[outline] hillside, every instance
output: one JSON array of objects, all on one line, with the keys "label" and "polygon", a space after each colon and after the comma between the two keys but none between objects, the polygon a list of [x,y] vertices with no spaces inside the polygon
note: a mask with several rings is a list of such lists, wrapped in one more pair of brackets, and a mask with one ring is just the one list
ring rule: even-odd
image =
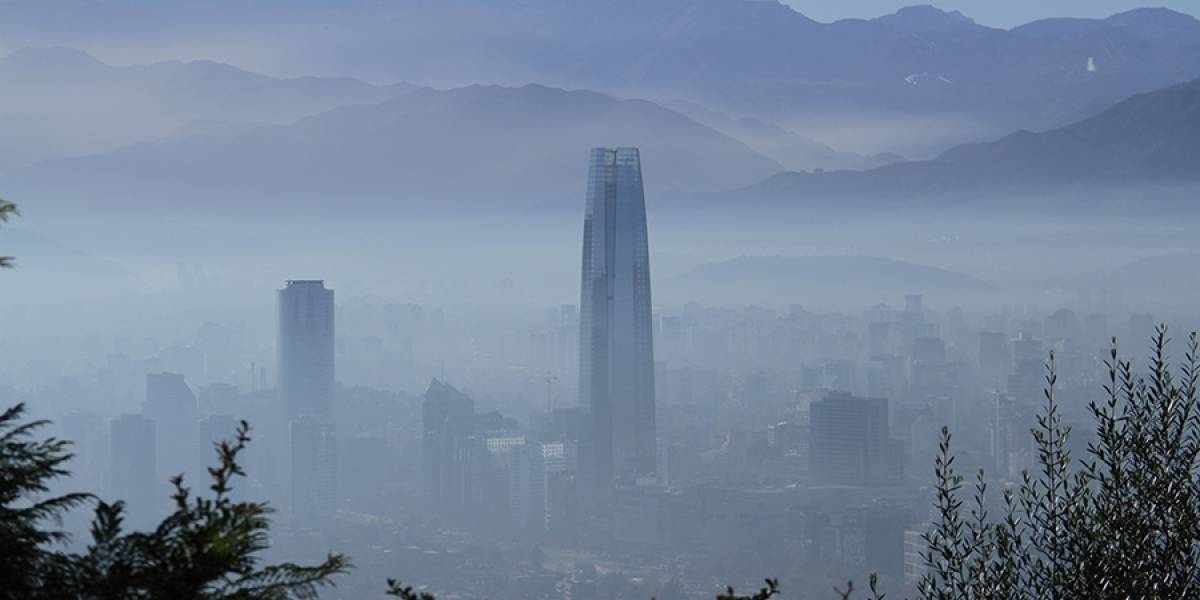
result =
[{"label": "hillside", "polygon": [[280,79],[244,71],[228,65],[207,61],[171,61],[114,68],[75,48],[20,49],[0,61],[0,132],[0,170],[27,165],[48,158],[106,152],[132,143],[155,140],[183,128],[194,120],[251,123],[285,123],[347,104],[376,103],[411,90],[407,85],[373,86],[354,79],[308,77]]},{"label": "hillside", "polygon": [[631,145],[641,147],[648,192],[719,190],[746,184],[782,170],[780,165],[730,138],[656,104],[635,100],[617,100],[601,94],[531,85],[519,88],[479,86],[443,91],[422,89],[376,105],[343,107],[287,125],[215,127],[202,134],[131,146],[105,155],[52,160],[11,172],[0,180],[8,195],[21,198],[23,207],[51,210],[108,202],[113,210],[156,214],[160,211],[236,211],[240,214],[290,212],[352,206],[361,211],[436,210],[466,206],[505,211],[549,200],[579,199],[585,186],[588,148],[598,145]]},{"label": "hillside", "polygon": [[[484,83],[510,86],[538,82],[559,87],[592,89],[627,97],[683,98],[728,114],[756,117],[863,154],[890,151],[909,156],[931,156],[951,145],[1021,129],[1046,130],[1089,116],[1125,97],[1200,77],[1200,21],[1169,10],[1139,9],[1108,18],[1040,21],[1006,31],[977,23],[968,16],[919,5],[876,18],[820,23],[775,0],[610,0],[598,11],[591,2],[551,0],[512,2],[465,0],[325,3],[140,1],[13,0],[0,4],[0,45],[77,45],[121,55],[178,56],[180,51],[273,73],[338,73],[379,81],[404,80],[444,88]],[[879,125],[899,116],[911,119],[905,131],[890,133]],[[842,142],[857,135],[853,147]]]},{"label": "hillside", "polygon": [[1091,118],[1057,129],[1040,133],[1021,131],[994,142],[959,146],[948,151],[935,160],[895,164],[864,172],[808,173],[784,173],[730,194],[737,197],[811,198],[818,197],[911,198],[954,192],[978,192],[993,189],[1016,190],[1038,187],[1076,185],[1171,185],[1200,183],[1200,105],[1200,80],[1153,92],[1137,95]]}]

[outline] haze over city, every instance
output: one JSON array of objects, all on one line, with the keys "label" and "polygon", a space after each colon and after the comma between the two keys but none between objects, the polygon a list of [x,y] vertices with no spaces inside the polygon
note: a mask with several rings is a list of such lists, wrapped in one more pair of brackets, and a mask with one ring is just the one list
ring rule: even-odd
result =
[{"label": "haze over city", "polygon": [[[388,577],[442,598],[705,598],[779,578],[788,597],[815,598],[874,573],[888,598],[920,597],[931,568],[922,535],[936,525],[934,463],[944,427],[953,432],[958,473],[986,472],[992,514],[1041,460],[1035,438],[1052,352],[1062,421],[1079,432],[1068,444],[1079,459],[1095,439],[1089,400],[1105,395],[1113,337],[1138,370],[1152,364],[1151,341],[1161,323],[1170,325],[1173,353],[1183,358],[1187,333],[1199,328],[1200,23],[1194,3],[974,1],[908,6],[889,0],[438,0],[263,1],[0,0],[0,226],[0,342],[0,410],[18,404],[74,446],[69,477],[55,479],[49,493],[83,491],[126,502],[128,528],[150,530],[172,512],[172,475],[204,492],[215,441],[231,438],[242,420],[252,429],[232,497],[271,505],[268,560],[313,563],[340,552],[354,562],[320,598],[383,598]],[[91,513],[81,508],[63,516],[67,552],[87,550]]]}]

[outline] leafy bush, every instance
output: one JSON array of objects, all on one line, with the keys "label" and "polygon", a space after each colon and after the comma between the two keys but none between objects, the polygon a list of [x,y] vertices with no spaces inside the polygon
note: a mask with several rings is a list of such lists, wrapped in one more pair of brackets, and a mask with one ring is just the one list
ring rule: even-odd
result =
[{"label": "leafy bush", "polygon": [[1025,474],[1019,487],[1004,490],[1005,513],[1000,521],[990,520],[984,507],[987,488],[982,471],[977,475],[970,514],[963,514],[963,477],[954,471],[950,431],[943,429],[940,452],[935,464],[937,518],[925,536],[927,572],[919,586],[923,599],[1159,598],[1194,598],[1200,591],[1200,487],[1196,469],[1200,450],[1200,406],[1196,395],[1200,364],[1197,335],[1190,335],[1182,364],[1176,371],[1169,365],[1167,328],[1158,327],[1146,377],[1135,377],[1130,362],[1120,358],[1115,338],[1107,361],[1108,377],[1103,398],[1088,405],[1097,430],[1084,458],[1075,463],[1066,446],[1072,431],[1063,425],[1055,393],[1056,375],[1053,354],[1047,366],[1045,403],[1032,433],[1037,451],[1037,470]]}]

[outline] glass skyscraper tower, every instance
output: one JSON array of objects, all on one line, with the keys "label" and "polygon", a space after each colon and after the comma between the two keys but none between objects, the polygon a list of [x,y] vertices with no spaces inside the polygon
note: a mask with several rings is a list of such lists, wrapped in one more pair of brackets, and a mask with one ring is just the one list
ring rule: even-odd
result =
[{"label": "glass skyscraper tower", "polygon": [[655,475],[656,439],[651,297],[646,213],[639,151],[635,148],[596,148],[591,151],[583,237],[580,330],[580,405],[590,411],[584,460],[585,478],[599,490],[607,489],[615,481]]}]

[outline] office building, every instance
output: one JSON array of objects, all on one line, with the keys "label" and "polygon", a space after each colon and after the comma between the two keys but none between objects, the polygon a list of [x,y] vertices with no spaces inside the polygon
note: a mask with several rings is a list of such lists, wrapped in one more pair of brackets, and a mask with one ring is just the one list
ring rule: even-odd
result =
[{"label": "office building", "polygon": [[159,373],[146,375],[146,397],[141,413],[154,422],[157,436],[165,442],[157,445],[157,468],[167,477],[183,474],[187,481],[201,483],[206,474],[194,451],[196,445],[198,420],[197,397],[186,383],[184,374],[174,373]]},{"label": "office building", "polygon": [[519,528],[534,534],[542,534],[552,530],[567,531],[573,529],[574,513],[574,484],[578,461],[578,445],[574,442],[529,442],[511,449],[509,454],[510,496],[509,504]]},{"label": "office building", "polygon": [[889,436],[888,400],[881,398],[863,398],[840,392],[832,392],[810,405],[810,473],[814,480],[827,483],[851,485],[877,485],[897,482],[902,474],[901,445]]},{"label": "office building", "polygon": [[589,442],[586,477],[597,492],[610,489],[615,480],[630,481],[654,475],[656,463],[655,387],[648,239],[640,157],[637,148],[595,149],[591,152],[583,237],[581,289],[579,403],[589,411]]},{"label": "office building", "polygon": [[279,394],[288,420],[304,415],[332,416],[332,403],[335,381],[334,348],[334,291],[324,288],[324,281],[302,280],[289,280],[284,289],[278,290],[278,348]]},{"label": "office building", "polygon": [[285,288],[278,291],[278,389],[289,436],[291,515],[298,526],[318,526],[334,514],[337,496],[337,457],[336,432],[333,420],[333,400],[335,383],[334,332],[334,292],[318,280],[288,280]]},{"label": "office building", "polygon": [[444,506],[452,480],[451,470],[454,465],[452,447],[453,446],[451,420],[455,418],[474,418],[474,402],[469,396],[435,378],[427,389],[422,406],[423,493],[430,506],[435,509]]},{"label": "office building", "polygon": [[290,421],[291,461],[291,505],[293,521],[299,526],[311,526],[318,525],[332,517],[336,509],[337,491],[337,475],[336,471],[337,449],[334,423],[330,420],[317,415],[304,415]]},{"label": "office building", "polygon": [[112,420],[110,424],[110,445],[108,477],[108,500],[120,499],[126,501],[130,523],[134,527],[148,526],[161,516],[172,491],[165,478],[160,480],[157,462],[157,435],[155,422],[140,414],[126,414]]}]

